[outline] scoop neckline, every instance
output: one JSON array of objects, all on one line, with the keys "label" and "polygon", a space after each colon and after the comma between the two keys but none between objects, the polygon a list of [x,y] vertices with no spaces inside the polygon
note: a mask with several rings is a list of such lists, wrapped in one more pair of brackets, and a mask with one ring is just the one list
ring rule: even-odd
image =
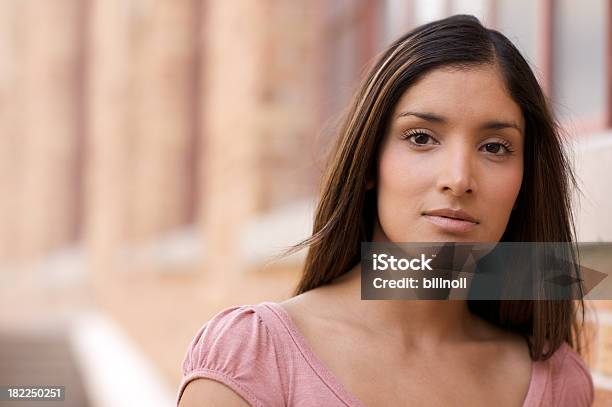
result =
[{"label": "scoop neckline", "polygon": [[[346,404],[350,407],[366,407],[359,399],[342,384],[336,376],[319,358],[312,350],[292,319],[289,314],[281,304],[276,302],[267,301],[259,304],[265,306],[276,315],[290,334],[290,336],[304,358],[313,370],[330,389]],[[529,407],[537,404],[536,402],[542,398],[544,390],[543,381],[546,379],[544,361],[532,361],[532,367],[530,381],[527,393],[521,407]]]}]

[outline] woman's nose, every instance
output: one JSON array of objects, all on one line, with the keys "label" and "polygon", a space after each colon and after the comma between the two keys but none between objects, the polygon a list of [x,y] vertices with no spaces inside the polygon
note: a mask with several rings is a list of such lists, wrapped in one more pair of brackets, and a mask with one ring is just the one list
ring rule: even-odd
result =
[{"label": "woman's nose", "polygon": [[456,196],[460,196],[464,194],[473,194],[476,188],[476,184],[474,176],[474,158],[471,151],[464,147],[449,147],[448,151],[443,156],[443,161],[440,166],[437,186],[440,191],[444,193],[450,193]]}]

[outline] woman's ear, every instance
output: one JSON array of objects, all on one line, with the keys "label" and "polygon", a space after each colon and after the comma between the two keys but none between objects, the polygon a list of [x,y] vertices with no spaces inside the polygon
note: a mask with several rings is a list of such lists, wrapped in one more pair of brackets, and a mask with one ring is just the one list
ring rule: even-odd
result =
[{"label": "woman's ear", "polygon": [[370,178],[367,181],[366,186],[366,190],[369,190],[374,188],[375,184],[374,180]]}]

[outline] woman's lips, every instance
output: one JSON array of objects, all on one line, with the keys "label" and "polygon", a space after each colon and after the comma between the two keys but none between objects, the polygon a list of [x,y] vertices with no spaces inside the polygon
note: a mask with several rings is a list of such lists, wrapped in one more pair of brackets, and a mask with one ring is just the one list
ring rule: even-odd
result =
[{"label": "woman's lips", "polygon": [[478,224],[470,221],[448,218],[443,216],[439,216],[431,215],[424,214],[423,217],[428,221],[439,227],[444,230],[450,232],[468,232],[474,229]]}]

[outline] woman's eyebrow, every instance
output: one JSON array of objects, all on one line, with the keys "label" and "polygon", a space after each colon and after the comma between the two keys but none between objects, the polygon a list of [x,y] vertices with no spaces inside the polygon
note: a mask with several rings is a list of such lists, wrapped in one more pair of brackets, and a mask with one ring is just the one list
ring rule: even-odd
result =
[{"label": "woman's eyebrow", "polygon": [[[414,116],[424,120],[436,123],[444,124],[448,122],[447,118],[432,113],[426,112],[405,111],[397,115],[396,119],[407,116]],[[502,121],[494,120],[492,121],[488,121],[482,124],[479,128],[483,130],[499,130],[507,128],[513,128],[517,130],[521,133],[523,133],[522,128],[517,124],[511,121]]]},{"label": "woman's eyebrow", "polygon": [[485,122],[480,128],[484,130],[499,130],[507,128],[513,128],[520,132],[521,134],[523,133],[523,129],[518,125],[513,122],[505,121],[492,121],[488,122]]},{"label": "woman's eyebrow", "polygon": [[399,118],[407,116],[415,116],[424,120],[433,122],[438,123],[445,123],[448,121],[443,117],[432,113],[422,112],[406,111],[397,115],[397,118]]}]

